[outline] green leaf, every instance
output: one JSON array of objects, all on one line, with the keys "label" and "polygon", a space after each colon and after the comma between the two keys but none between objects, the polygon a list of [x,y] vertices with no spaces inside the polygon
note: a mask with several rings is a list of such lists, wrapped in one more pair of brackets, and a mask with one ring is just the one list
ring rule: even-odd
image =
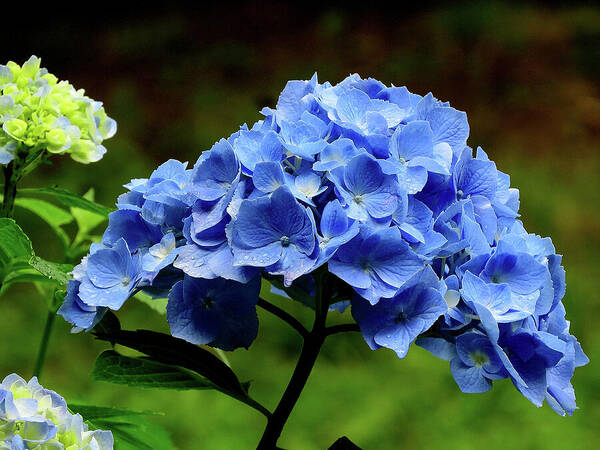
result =
[{"label": "green leaf", "polygon": [[31,266],[28,261],[24,259],[21,259],[14,262],[10,267],[10,271],[8,271],[2,280],[0,289],[0,293],[3,293],[12,283],[26,282],[35,283],[39,282],[44,283],[52,283],[54,282],[43,275],[33,268]]},{"label": "green leaf", "polygon": [[139,416],[130,416],[122,420],[112,419],[98,419],[88,422],[93,428],[112,431],[115,442],[114,448],[117,450],[148,450],[163,449],[168,450],[173,448],[173,444],[169,435],[162,427],[151,423]]},{"label": "green leaf", "polygon": [[68,247],[69,243],[69,237],[61,227],[61,226],[73,221],[73,216],[63,209],[43,200],[31,198],[18,197],[15,201],[15,205],[28,210],[35,214],[47,223],[59,237],[64,248]]},{"label": "green leaf", "polygon": [[181,389],[209,389],[214,388],[212,383],[188,370],[177,366],[164,364],[146,358],[125,356],[108,349],[97,357],[92,374],[92,378],[97,381],[105,381],[113,383],[146,388]]},{"label": "green leaf", "polygon": [[197,373],[208,380],[218,389],[237,398],[247,398],[247,394],[234,372],[228,366],[212,353],[202,348],[175,337],[166,334],[145,330],[130,331],[122,330],[109,333],[102,333],[94,331],[97,338],[122,345],[136,350],[147,355],[155,361],[165,364],[180,366]]},{"label": "green leaf", "polygon": [[45,195],[50,196],[66,206],[75,207],[104,216],[108,215],[112,210],[112,209],[91,201],[84,197],[65,189],[53,187],[51,188],[22,188],[18,190],[21,195]]},{"label": "green leaf", "polygon": [[[74,241],[76,244],[91,238],[90,234],[98,225],[107,220],[107,216],[105,214],[101,214],[77,207],[71,207],[70,210],[78,226],[78,231]],[[94,192],[93,188],[83,195],[83,198],[90,201],[94,202]]]},{"label": "green leaf", "polygon": [[49,301],[49,302],[48,306],[50,311],[56,312],[60,308],[64,301],[66,294],[66,290],[58,288],[57,288]]},{"label": "green leaf", "polygon": [[28,262],[31,266],[49,279],[54,280],[64,287],[70,279],[70,273],[73,269],[73,266],[69,264],[63,264],[51,262],[34,255]]},{"label": "green leaf", "polygon": [[[101,333],[105,335],[109,335],[113,333],[118,333],[121,329],[121,325],[119,320],[115,314],[111,311],[107,310],[102,318],[98,324],[97,323],[93,329],[96,334]],[[110,341],[114,346],[114,342],[109,339],[104,339]]]},{"label": "green leaf", "polygon": [[6,278],[13,272],[26,268],[29,260],[33,255],[33,248],[29,239],[14,220],[6,218],[0,218],[0,284],[4,284]]},{"label": "green leaf", "polygon": [[69,274],[73,267],[69,265],[50,262],[38,257],[34,253],[30,240],[14,220],[3,217],[0,221],[0,294],[10,285],[17,282],[47,283],[52,282],[64,287],[70,278]]},{"label": "green leaf", "polygon": [[99,419],[105,419],[117,417],[121,417],[141,415],[163,415],[162,413],[158,413],[151,411],[138,411],[126,409],[100,406],[95,406],[69,403],[68,407],[71,412],[80,414],[85,420],[91,421]]},{"label": "green leaf", "polygon": [[53,281],[49,279],[45,276],[41,274],[36,270],[27,265],[27,267],[19,269],[14,269],[8,274],[7,274],[2,283],[0,290],[0,294],[4,292],[9,286],[15,283],[35,283],[39,282],[44,283],[53,283]]},{"label": "green leaf", "polygon": [[161,427],[147,421],[143,416],[159,414],[154,412],[142,411],[135,411],[124,409],[73,404],[69,404],[69,409],[74,413],[79,413],[92,429],[111,430],[115,441],[115,449],[119,450],[142,449],[148,450],[157,449],[173,449],[173,444],[167,432]]},{"label": "green leaf", "polygon": [[23,231],[16,223],[13,219],[5,218],[0,218],[0,260],[2,261],[15,259],[23,257],[31,257],[33,253],[32,245],[30,240]]}]

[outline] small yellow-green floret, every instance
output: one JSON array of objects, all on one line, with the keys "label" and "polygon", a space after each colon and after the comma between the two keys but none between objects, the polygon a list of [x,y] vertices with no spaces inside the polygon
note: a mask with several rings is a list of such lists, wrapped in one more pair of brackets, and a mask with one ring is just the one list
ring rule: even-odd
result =
[{"label": "small yellow-green floret", "polygon": [[102,103],[85,96],[84,89],[76,90],[68,81],[61,81],[45,69],[40,67],[41,59],[33,56],[21,66],[11,61],[0,67],[0,164],[6,164],[13,159],[18,148],[25,148],[28,152],[45,150],[56,154],[69,153],[74,160],[83,163],[95,162],[102,158],[106,150],[102,144],[103,140],[112,137],[116,131],[116,122],[106,115]]}]

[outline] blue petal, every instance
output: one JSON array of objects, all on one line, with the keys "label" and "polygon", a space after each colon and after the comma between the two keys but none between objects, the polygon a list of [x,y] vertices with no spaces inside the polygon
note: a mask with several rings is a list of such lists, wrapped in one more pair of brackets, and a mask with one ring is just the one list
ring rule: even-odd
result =
[{"label": "blue petal", "polygon": [[325,206],[321,217],[320,230],[323,237],[329,238],[340,235],[346,232],[349,226],[349,220],[346,213],[338,200],[333,200],[335,201],[328,202]]},{"label": "blue petal", "polygon": [[344,173],[344,182],[349,192],[355,195],[360,195],[372,192],[378,189],[383,182],[384,176],[380,167],[376,160],[364,153],[353,158],[346,167]]},{"label": "blue petal", "polygon": [[[172,335],[198,345],[206,345],[213,341],[217,336],[221,327],[214,314],[209,312],[204,314],[200,306],[196,307],[196,301],[200,303],[204,294],[201,289],[200,282],[188,281],[189,282],[179,281],[173,287],[169,295],[169,300],[167,306],[167,318]],[[184,283],[187,285],[184,293]]]},{"label": "blue petal", "polygon": [[388,228],[380,231],[376,234],[379,238],[375,248],[371,250],[370,260],[371,266],[376,273],[380,276],[383,281],[395,287],[399,287],[414,274],[424,266],[423,262],[419,258],[402,238],[398,228]]},{"label": "blue petal", "polygon": [[280,164],[275,162],[258,162],[255,167],[252,180],[256,188],[267,193],[273,192],[281,186],[285,184],[284,174]]},{"label": "blue petal", "polygon": [[483,376],[483,373],[481,369],[477,367],[471,367],[464,364],[459,358],[456,358],[451,361],[450,366],[451,372],[455,380],[462,392],[469,393],[480,393],[487,392],[492,386],[492,382]]},{"label": "blue petal", "polygon": [[466,114],[451,107],[438,107],[430,110],[426,117],[434,133],[434,144],[445,142],[451,146],[455,154],[461,151],[465,147],[467,138],[469,134],[469,126]]},{"label": "blue petal", "polygon": [[357,89],[349,89],[342,94],[338,99],[336,106],[336,110],[339,117],[342,121],[354,124],[359,124],[365,122],[365,116],[371,101],[368,95]]},{"label": "blue petal", "polygon": [[409,161],[416,157],[431,157],[433,154],[433,133],[428,122],[418,120],[409,123],[402,127],[398,127],[392,136],[390,143],[390,149],[392,156],[403,161]]},{"label": "blue petal", "polygon": [[272,219],[271,210],[271,200],[268,198],[260,198],[251,201],[247,200],[242,202],[236,220],[232,222],[236,232],[236,236],[232,243],[234,247],[239,244],[243,244],[249,248],[260,248],[279,241],[282,235],[281,231],[276,230],[271,223]]},{"label": "blue petal", "polygon": [[494,283],[505,283],[509,285],[513,293],[520,294],[529,294],[542,286],[545,280],[547,268],[535,260],[532,256],[525,253],[517,253],[509,247],[500,242],[497,251],[488,261],[481,276],[485,279]]},{"label": "blue petal", "polygon": [[[108,248],[99,250],[88,258],[88,275],[91,281],[96,287],[103,288],[109,288],[121,283],[124,278],[128,276],[128,261],[131,257],[125,241],[122,239],[115,244],[115,248]],[[118,251],[124,248],[124,251]]]}]

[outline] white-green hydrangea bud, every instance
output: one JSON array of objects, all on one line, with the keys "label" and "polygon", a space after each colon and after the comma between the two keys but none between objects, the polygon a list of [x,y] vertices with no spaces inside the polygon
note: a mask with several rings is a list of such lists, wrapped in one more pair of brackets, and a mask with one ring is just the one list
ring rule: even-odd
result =
[{"label": "white-green hydrangea bud", "polygon": [[21,146],[28,149],[43,150],[56,154],[69,153],[74,160],[83,163],[97,162],[106,152],[106,148],[102,145],[102,141],[111,137],[116,133],[116,122],[106,115],[102,103],[85,96],[84,89],[76,90],[68,81],[61,81],[45,69],[40,67],[41,59],[33,56],[21,66],[12,61],[0,67],[0,164],[6,164],[14,159],[15,151]]}]

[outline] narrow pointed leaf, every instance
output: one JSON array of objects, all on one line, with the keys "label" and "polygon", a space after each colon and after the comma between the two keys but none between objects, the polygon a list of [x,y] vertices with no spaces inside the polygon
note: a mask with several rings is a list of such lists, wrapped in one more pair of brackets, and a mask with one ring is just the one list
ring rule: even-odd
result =
[{"label": "narrow pointed leaf", "polygon": [[122,330],[109,333],[94,331],[97,338],[119,344],[136,350],[161,363],[180,366],[193,371],[204,377],[219,389],[236,396],[246,398],[247,394],[235,374],[228,366],[212,353],[197,346],[166,334],[145,330],[129,331]]},{"label": "narrow pointed leaf", "polygon": [[177,366],[164,364],[145,358],[124,356],[112,350],[108,350],[99,355],[95,363],[92,373],[92,378],[97,381],[104,381],[113,383],[145,388],[180,389],[211,389],[215,387],[207,380],[183,368]]},{"label": "narrow pointed leaf", "polygon": [[87,199],[84,197],[62,188],[50,187],[52,188],[23,188],[19,190],[19,194],[27,196],[32,195],[39,195],[52,197],[61,203],[66,206],[79,208],[105,216],[109,214],[112,210],[112,209],[99,204]]}]

